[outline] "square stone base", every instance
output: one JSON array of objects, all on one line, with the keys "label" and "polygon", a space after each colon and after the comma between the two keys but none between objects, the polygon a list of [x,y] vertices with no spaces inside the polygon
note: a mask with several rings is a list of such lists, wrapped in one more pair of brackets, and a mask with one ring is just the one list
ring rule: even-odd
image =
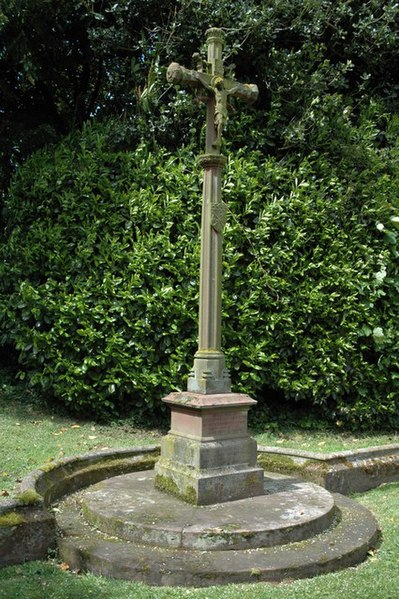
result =
[{"label": "square stone base", "polygon": [[161,441],[161,457],[155,468],[155,486],[159,489],[174,494],[191,503],[198,505],[205,505],[236,500],[263,494],[263,469],[257,466],[257,443],[247,433],[247,411],[256,402],[244,394],[230,393],[204,395],[190,392],[171,394],[163,400],[171,406],[171,430]]},{"label": "square stone base", "polygon": [[264,470],[258,467],[241,466],[200,471],[161,459],[155,466],[155,487],[161,490],[175,495],[187,502],[197,505],[207,505],[246,498],[264,494]]}]

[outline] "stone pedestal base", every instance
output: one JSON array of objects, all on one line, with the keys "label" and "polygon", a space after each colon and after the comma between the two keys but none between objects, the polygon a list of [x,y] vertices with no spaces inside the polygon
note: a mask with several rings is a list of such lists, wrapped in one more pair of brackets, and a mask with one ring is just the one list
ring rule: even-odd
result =
[{"label": "stone pedestal base", "polygon": [[251,497],[263,494],[263,471],[256,463],[257,450],[256,441],[250,438],[247,431],[247,411],[256,402],[244,394],[230,393],[207,395],[188,393],[173,393],[163,400],[171,406],[171,430],[161,442],[161,457],[155,468],[155,487],[178,496],[188,502],[198,505],[205,505]]},{"label": "stone pedestal base", "polygon": [[228,371],[225,364],[225,357],[223,353],[219,351],[212,351],[198,350],[195,355],[193,368],[188,377],[188,390],[190,393],[211,394],[225,394],[231,392],[231,382]]}]

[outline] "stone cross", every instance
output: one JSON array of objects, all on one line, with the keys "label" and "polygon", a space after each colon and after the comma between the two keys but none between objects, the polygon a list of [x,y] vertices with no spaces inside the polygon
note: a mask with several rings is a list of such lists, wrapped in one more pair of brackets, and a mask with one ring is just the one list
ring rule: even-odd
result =
[{"label": "stone cross", "polygon": [[194,366],[189,378],[187,391],[171,393],[163,399],[171,408],[171,430],[161,441],[161,456],[155,467],[155,486],[186,501],[200,506],[264,494],[264,472],[257,464],[257,442],[249,436],[247,428],[247,412],[257,402],[246,395],[231,392],[231,384],[221,347],[221,299],[222,243],[227,208],[221,198],[221,171],[226,159],[220,153],[222,132],[227,118],[228,100],[231,96],[254,102],[258,94],[257,86],[242,84],[224,75],[222,55],[224,34],[218,29],[212,28],[207,31],[208,56],[205,64],[197,54],[197,70],[190,70],[175,63],[169,66],[167,76],[168,82],[192,87],[207,107],[206,148],[199,160],[204,170],[201,241],[200,303],[199,312],[199,346],[194,358]]},{"label": "stone cross", "polygon": [[207,108],[205,154],[199,157],[199,161],[204,170],[201,236],[200,297],[199,308],[199,339],[198,350],[195,355],[193,369],[189,376],[188,391],[205,394],[224,393],[231,391],[230,377],[225,364],[225,357],[221,349],[221,294],[223,230],[225,225],[227,207],[221,197],[221,171],[227,159],[220,153],[222,133],[228,116],[228,97],[235,97],[248,102],[254,102],[258,96],[258,87],[253,84],[243,84],[225,76],[222,53],[223,49],[223,34],[220,29],[212,28],[206,31],[207,41],[207,62],[203,62],[199,54],[193,55],[197,62],[197,70],[190,70],[176,63],[171,63],[167,71],[167,82],[193,88],[201,101],[205,102]]}]

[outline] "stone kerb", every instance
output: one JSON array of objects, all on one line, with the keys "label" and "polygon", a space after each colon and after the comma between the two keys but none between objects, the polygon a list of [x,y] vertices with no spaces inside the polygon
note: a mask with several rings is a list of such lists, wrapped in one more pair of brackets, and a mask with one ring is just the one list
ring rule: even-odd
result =
[{"label": "stone kerb", "polygon": [[27,476],[19,486],[19,495],[32,491],[39,495],[38,500],[43,502],[44,507],[46,507],[64,495],[109,477],[138,470],[152,469],[159,453],[159,446],[152,445],[127,449],[111,450],[92,452],[76,456],[67,457],[53,462],[49,462]]},{"label": "stone kerb", "polygon": [[47,558],[48,552],[56,543],[56,518],[46,509],[55,501],[65,495],[109,477],[139,470],[152,469],[159,454],[159,446],[148,446],[127,449],[93,452],[48,463],[28,475],[21,483],[16,498],[0,501],[0,567],[17,564],[32,560]]},{"label": "stone kerb", "polygon": [[331,492],[337,492],[345,495],[358,492],[364,492],[385,483],[393,482],[399,480],[399,444],[392,444],[383,446],[325,453],[264,446],[258,446],[258,463],[267,470],[294,475],[321,485]]},{"label": "stone kerb", "polygon": [[48,558],[48,550],[56,546],[56,521],[54,516],[40,506],[40,503],[32,505],[25,505],[19,500],[10,500],[0,503],[0,568],[28,561]]}]

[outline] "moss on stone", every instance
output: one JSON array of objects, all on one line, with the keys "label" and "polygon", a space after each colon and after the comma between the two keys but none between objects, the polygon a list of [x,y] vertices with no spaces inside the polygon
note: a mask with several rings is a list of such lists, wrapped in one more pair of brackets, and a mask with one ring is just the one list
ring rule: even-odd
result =
[{"label": "moss on stone", "polygon": [[45,464],[41,465],[40,470],[45,473],[47,473],[57,468],[57,463],[55,462],[46,462]]},{"label": "moss on stone", "polygon": [[42,501],[42,497],[38,492],[33,489],[27,489],[16,497],[18,501],[24,505],[33,505],[38,503]]},{"label": "moss on stone", "polygon": [[258,463],[265,471],[276,472],[289,475],[297,475],[299,476],[315,482],[319,482],[321,477],[328,473],[329,469],[329,465],[324,462],[316,460],[307,460],[300,464],[290,457],[285,455],[268,454],[260,453],[258,456]]},{"label": "moss on stone", "polygon": [[0,515],[0,528],[10,527],[15,526],[22,524],[26,521],[24,517],[20,514],[14,511],[10,512],[2,515]]},{"label": "moss on stone", "polygon": [[258,568],[251,568],[250,572],[250,576],[255,577],[259,577],[261,574],[261,570]]},{"label": "moss on stone", "polygon": [[258,454],[258,463],[264,470],[274,472],[279,472],[287,474],[293,474],[299,471],[300,465],[295,463],[293,459],[286,456],[266,454]]},{"label": "moss on stone", "polygon": [[155,479],[155,487],[164,492],[175,495],[178,494],[178,488],[175,482],[169,477],[160,474],[156,474]]},{"label": "moss on stone", "polygon": [[189,486],[182,492],[179,489],[177,485],[172,478],[160,474],[156,474],[155,479],[155,487],[164,492],[178,497],[190,504],[197,504],[197,495],[193,487]]}]

